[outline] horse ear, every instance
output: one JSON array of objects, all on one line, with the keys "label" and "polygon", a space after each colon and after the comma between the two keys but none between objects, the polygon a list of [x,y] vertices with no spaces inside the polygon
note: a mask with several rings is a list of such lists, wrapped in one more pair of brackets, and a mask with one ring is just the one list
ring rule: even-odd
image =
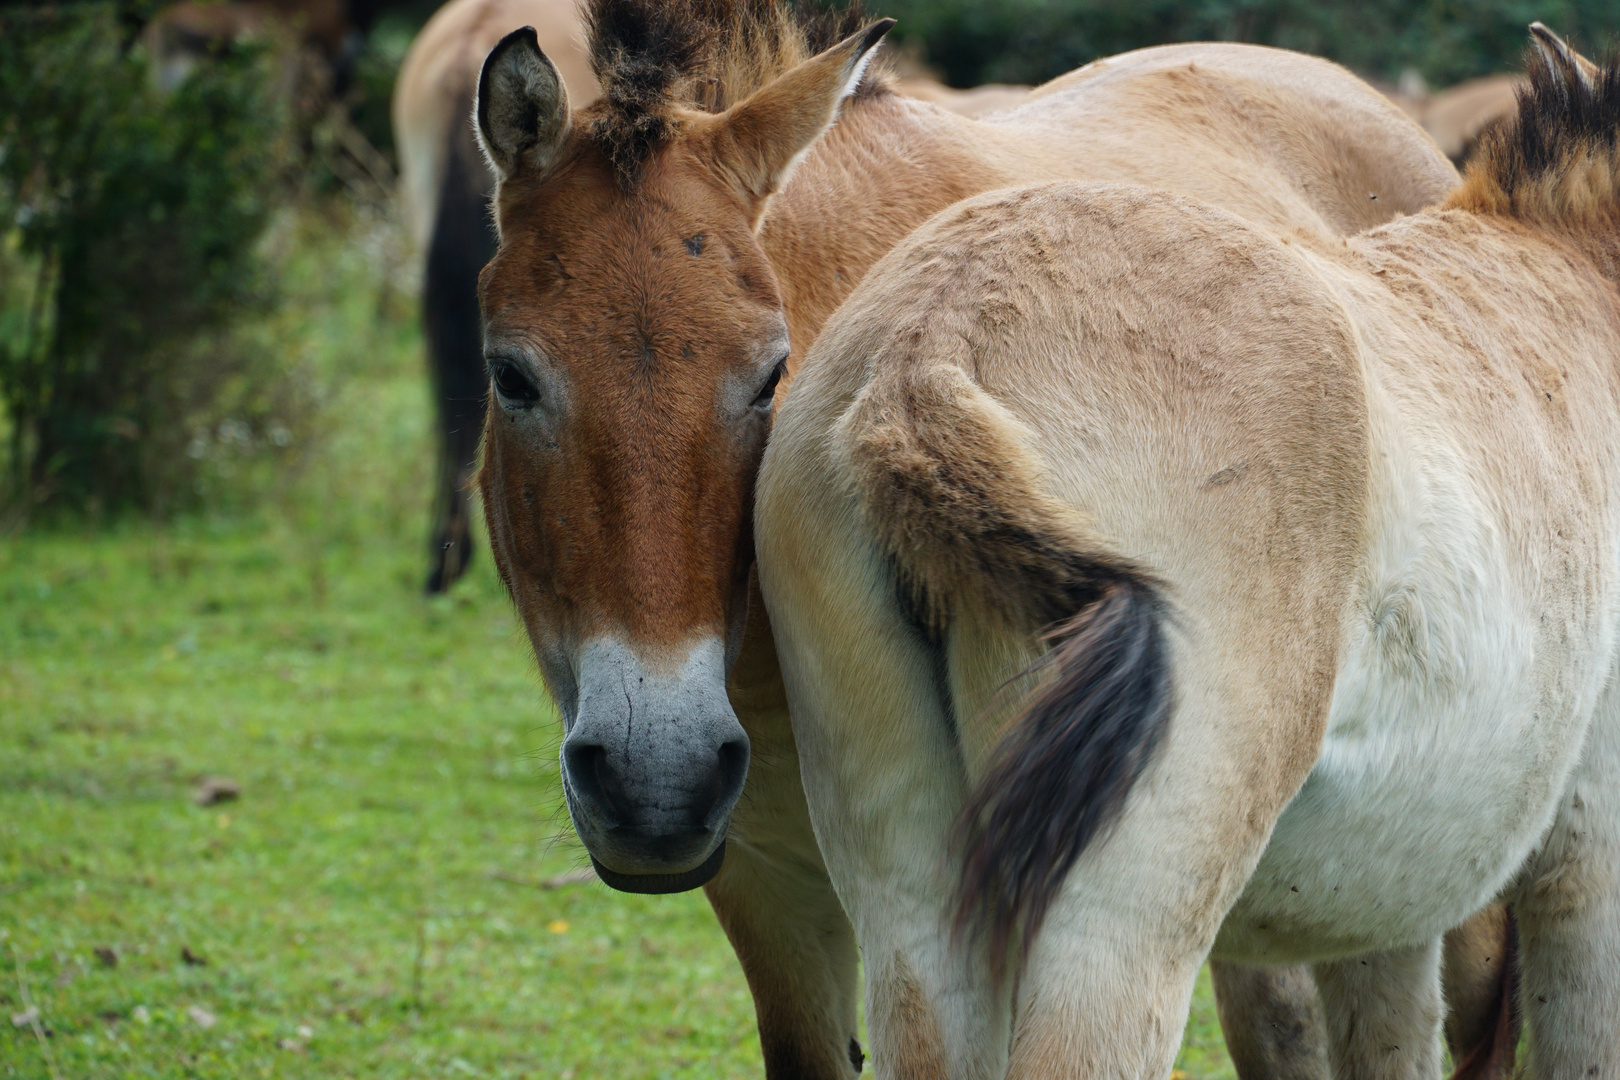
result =
[{"label": "horse ear", "polygon": [[1529,25],[1533,43],[1553,73],[1569,86],[1578,80],[1589,90],[1594,86],[1598,73],[1596,65],[1578,53],[1561,38],[1538,20]]},{"label": "horse ear", "polygon": [[795,165],[835,120],[842,100],[857,90],[876,46],[896,21],[882,18],[822,53],[789,70],[715,118],[710,144],[716,169],[734,181],[745,200],[751,204],[756,227],[769,197],[783,185]]},{"label": "horse ear", "polygon": [[544,174],[555,164],[569,127],[569,108],[566,90],[557,69],[541,49],[534,28],[526,26],[507,34],[491,51],[481,69],[475,107],[476,127],[480,145],[499,180],[506,181],[521,169],[534,175]]}]

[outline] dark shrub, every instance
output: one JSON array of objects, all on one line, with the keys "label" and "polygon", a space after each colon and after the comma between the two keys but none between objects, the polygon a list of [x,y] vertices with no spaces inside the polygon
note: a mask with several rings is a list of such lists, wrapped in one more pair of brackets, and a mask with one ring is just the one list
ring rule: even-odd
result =
[{"label": "dark shrub", "polygon": [[0,8],[0,368],[9,451],[9,497],[13,508],[162,509],[192,500],[207,456],[195,453],[197,432],[228,432],[243,449],[285,443],[297,392],[274,357],[241,344],[228,330],[232,320],[265,307],[272,299],[254,247],[272,215],[277,173],[287,148],[284,109],[274,94],[275,60],[263,50],[237,49],[198,69],[171,93],[157,91],[114,6],[76,4],[32,9]]}]

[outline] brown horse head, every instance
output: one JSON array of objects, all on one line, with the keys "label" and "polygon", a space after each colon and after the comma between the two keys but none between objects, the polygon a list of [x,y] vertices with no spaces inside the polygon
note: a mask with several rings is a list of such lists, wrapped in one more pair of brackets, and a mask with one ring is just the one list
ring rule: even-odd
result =
[{"label": "brown horse head", "polygon": [[479,136],[498,179],[496,214],[502,244],[479,281],[492,390],[480,480],[496,563],[522,617],[566,726],[561,765],[571,816],[605,881],[632,891],[671,891],[700,885],[719,868],[730,811],[742,790],[750,748],[726,695],[726,675],[739,650],[748,603],[753,486],[791,346],[776,277],[755,235],[768,201],[861,81],[866,59],[892,22],[877,22],[813,56],[802,28],[771,0],[597,0],[590,11],[593,63],[605,97],[571,114],[562,83],[529,28],[512,33],[492,50],[481,73],[476,112]]}]

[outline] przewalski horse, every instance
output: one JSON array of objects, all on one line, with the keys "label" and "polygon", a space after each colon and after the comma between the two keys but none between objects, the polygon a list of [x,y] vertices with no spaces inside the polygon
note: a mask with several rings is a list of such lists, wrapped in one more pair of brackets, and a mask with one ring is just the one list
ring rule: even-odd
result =
[{"label": "przewalski horse", "polygon": [[[476,298],[477,275],[497,247],[488,202],[495,182],[476,146],[470,120],[480,65],[503,36],[527,24],[535,29],[539,45],[556,68],[574,108],[588,106],[600,92],[586,52],[583,13],[576,0],[452,0],[437,11],[412,43],[397,80],[391,110],[400,168],[400,196],[407,228],[424,259],[422,310],[438,429],[438,460],[426,592],[443,591],[462,575],[472,554],[468,492],[483,428],[488,384]],[[954,90],[924,76],[904,82],[902,91],[966,115],[1010,107],[1028,88],[1007,86]]]},{"label": "przewalski horse", "polygon": [[[241,41],[274,39],[309,50],[322,61],[320,72],[304,71],[305,78],[316,77],[316,85],[301,87],[325,103],[326,97],[340,95],[348,88],[355,62],[375,19],[392,0],[181,0],[161,9],[141,28],[140,39],[152,62],[154,76],[160,88],[171,90],[178,86],[195,66],[217,50]],[[285,74],[289,82],[298,78],[296,69]]]},{"label": "przewalski horse", "polygon": [[1620,309],[1620,67],[1592,71],[1538,24],[1530,87],[1510,127],[1492,133],[1448,203],[1349,238],[1279,237],[1219,208],[1146,187],[1059,182],[986,193],[933,218],[873,268],[819,336],[777,421],[758,484],[757,552],[816,832],[864,954],[877,1074],[894,1077],[1164,1077],[1174,1058],[1197,968],[1204,958],[1315,963],[1336,1076],[1435,1077],[1440,1069],[1440,935],[1497,897],[1509,901],[1519,924],[1531,1078],[1620,1078]]},{"label": "przewalski horse", "polygon": [[1098,63],[1040,89],[1024,106],[984,123],[897,96],[861,71],[886,24],[849,34],[817,53],[785,11],[772,4],[596,2],[592,52],[605,97],[571,113],[562,76],[525,31],[503,40],[484,65],[477,113],[482,139],[499,178],[495,213],[503,241],[479,284],[493,387],[480,482],[497,565],[517,605],[564,720],[563,770],[571,814],[605,881],[624,890],[666,891],[703,885],[749,976],[770,1076],[845,1077],[855,1068],[855,941],[816,847],[770,629],[752,585],[752,487],[777,395],[823,322],[874,262],[932,214],[971,194],[1030,180],[1075,177],[1159,184],[1231,207],[1269,230],[1347,234],[1441,199],[1457,176],[1420,130],[1372,90],[1335,65],[1285,52],[1229,44],[1152,49]]},{"label": "przewalski horse", "polygon": [[472,554],[469,493],[485,419],[488,384],[476,290],[478,274],[497,248],[488,205],[494,182],[475,142],[471,118],[479,71],[485,57],[501,38],[525,24],[534,28],[573,101],[587,105],[599,92],[585,52],[582,23],[575,0],[452,0],[437,11],[413,41],[396,80],[391,113],[400,168],[400,197],[407,230],[424,258],[421,308],[437,427],[437,465],[426,592],[439,593],[460,578]]}]

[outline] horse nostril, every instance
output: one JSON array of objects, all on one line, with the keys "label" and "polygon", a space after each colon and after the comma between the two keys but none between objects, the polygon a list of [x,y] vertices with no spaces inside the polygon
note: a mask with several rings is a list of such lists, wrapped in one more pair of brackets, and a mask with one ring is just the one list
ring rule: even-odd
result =
[{"label": "horse nostril", "polygon": [[730,740],[721,745],[718,752],[714,775],[713,797],[705,813],[705,828],[717,829],[721,823],[715,819],[730,811],[740,794],[746,779],[749,760],[749,745],[747,739]]},{"label": "horse nostril", "polygon": [[565,747],[565,753],[569,783],[577,797],[596,808],[610,819],[602,823],[605,828],[615,828],[625,819],[623,790],[608,763],[605,747],[595,744],[583,744]]}]

